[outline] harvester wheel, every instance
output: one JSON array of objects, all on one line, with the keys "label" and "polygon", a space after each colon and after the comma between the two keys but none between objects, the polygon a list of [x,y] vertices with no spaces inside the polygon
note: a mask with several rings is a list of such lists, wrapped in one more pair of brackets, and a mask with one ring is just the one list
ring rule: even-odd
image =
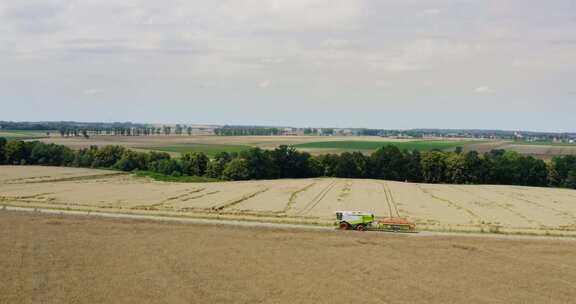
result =
[{"label": "harvester wheel", "polygon": [[365,225],[359,224],[361,225],[357,225],[355,228],[355,230],[360,231],[365,231],[366,229]]},{"label": "harvester wheel", "polygon": [[348,223],[344,222],[342,222],[341,224],[340,222],[339,229],[342,230],[348,230],[349,228],[349,227]]}]

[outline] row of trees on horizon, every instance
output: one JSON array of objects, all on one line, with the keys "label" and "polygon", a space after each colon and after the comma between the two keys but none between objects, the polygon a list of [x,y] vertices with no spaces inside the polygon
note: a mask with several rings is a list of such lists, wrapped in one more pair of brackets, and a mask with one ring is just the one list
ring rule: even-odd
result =
[{"label": "row of trees on horizon", "polygon": [[169,126],[155,127],[126,127],[104,128],[63,128],[59,129],[59,132],[62,137],[83,137],[88,138],[91,136],[99,136],[103,135],[110,136],[139,136],[168,135],[174,134],[177,135],[193,135],[193,127],[177,125],[174,127]]},{"label": "row of trees on horizon", "polygon": [[183,154],[180,158],[174,158],[163,152],[136,152],[120,146],[93,147],[77,150],[73,150],[65,146],[34,141],[7,140],[0,137],[0,164],[19,165],[39,165],[114,169],[124,171],[148,171],[171,176],[201,176],[224,180],[238,180],[321,177],[366,178],[414,182],[458,184],[486,184],[563,187],[576,189],[576,157],[571,155],[553,158],[549,163],[513,151],[495,150],[482,155],[474,151],[463,153],[460,148],[454,152],[432,151],[425,152],[402,150],[390,145],[382,147],[368,156],[358,152],[313,156],[289,146],[281,146],[273,150],[265,150],[254,148],[237,153],[220,152],[210,159],[206,154],[193,152]]}]

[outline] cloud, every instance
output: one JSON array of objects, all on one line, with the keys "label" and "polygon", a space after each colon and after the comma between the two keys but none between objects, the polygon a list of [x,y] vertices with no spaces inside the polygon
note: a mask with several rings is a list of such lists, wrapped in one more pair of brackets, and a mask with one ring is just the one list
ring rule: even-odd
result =
[{"label": "cloud", "polygon": [[[574,10],[567,6],[568,1],[532,1],[528,6],[521,0],[498,1],[442,0],[417,1],[347,0],[233,0],[201,1],[169,0],[0,0],[0,65],[5,73],[0,73],[0,100],[34,100],[33,93],[46,91],[51,100],[67,100],[71,86],[82,96],[106,96],[108,100],[130,101],[135,109],[147,101],[168,100],[181,101],[181,109],[188,109],[191,100],[240,100],[253,106],[257,101],[252,94],[262,89],[286,90],[274,100],[284,100],[296,95],[299,105],[327,100],[345,103],[351,100],[388,100],[391,105],[401,106],[400,100],[417,103],[424,94],[416,89],[428,84],[428,99],[461,100],[462,89],[471,94],[493,94],[495,100],[502,88],[519,88],[502,91],[514,100],[539,99],[556,100],[555,92],[573,91],[571,80],[576,77],[576,54]],[[5,115],[23,115],[6,104],[2,103]],[[348,113],[335,108],[334,120],[346,118]],[[499,83],[496,91],[484,82],[491,79]],[[248,123],[252,114],[239,111],[236,115],[246,115]],[[133,111],[118,111],[119,115],[132,115]],[[218,119],[216,110],[209,119]]]},{"label": "cloud", "polygon": [[422,12],[424,15],[433,16],[439,15],[441,12],[441,10],[437,8],[430,8],[422,11]]},{"label": "cloud", "polygon": [[91,96],[96,95],[101,93],[101,90],[100,89],[90,88],[92,89],[87,89],[83,92],[85,95],[89,95]]},{"label": "cloud", "polygon": [[269,80],[265,80],[263,81],[262,81],[258,83],[258,87],[264,89],[270,87],[271,83],[271,81]]},{"label": "cloud", "polygon": [[322,46],[332,48],[342,48],[347,46],[350,45],[351,42],[349,40],[343,39],[327,39],[322,42]]},{"label": "cloud", "polygon": [[261,58],[260,61],[263,64],[280,64],[285,62],[286,60],[285,58],[281,57],[270,57],[268,58]]},{"label": "cloud", "polygon": [[474,92],[480,94],[490,94],[494,92],[494,90],[492,88],[484,86],[481,86],[474,89]]},{"label": "cloud", "polygon": [[270,1],[252,0],[234,0],[230,1],[225,1],[221,7],[219,13],[228,17],[228,21],[257,30],[280,31],[311,31],[334,30],[351,30],[357,28],[361,12],[362,2],[355,0],[274,0]]},{"label": "cloud", "polygon": [[30,0],[28,1],[13,1],[13,3],[0,5],[0,19],[2,17],[3,27],[8,26],[24,32],[35,33],[42,33],[65,29],[65,25],[61,17],[71,6],[71,1],[47,0]]}]

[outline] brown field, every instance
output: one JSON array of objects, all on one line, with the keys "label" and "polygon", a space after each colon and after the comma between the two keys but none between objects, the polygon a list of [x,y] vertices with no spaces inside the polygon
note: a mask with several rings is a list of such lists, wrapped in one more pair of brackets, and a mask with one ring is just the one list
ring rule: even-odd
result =
[{"label": "brown field", "polygon": [[527,145],[515,144],[504,141],[492,141],[490,142],[482,143],[465,146],[463,151],[477,151],[481,153],[489,152],[494,149],[499,149],[515,151],[524,155],[529,155],[539,159],[548,160],[555,156],[576,155],[576,145],[572,146],[568,146],[548,145],[544,144],[540,145]]},{"label": "brown field", "polygon": [[403,218],[415,221],[420,230],[516,233],[523,234],[576,235],[576,190],[563,189],[477,185],[442,185],[420,184],[374,180],[325,178],[209,183],[176,183],[158,182],[114,171],[72,168],[28,166],[0,166],[0,204],[17,206],[130,213],[248,220],[270,222],[319,224],[328,225],[333,223],[335,210],[364,210],[372,212],[379,218]]},{"label": "brown field", "polygon": [[312,142],[323,141],[359,140],[366,141],[410,141],[405,139],[393,139],[370,136],[327,136],[323,137],[313,136],[211,136],[207,135],[191,136],[174,136],[95,136],[88,139],[80,138],[71,138],[55,137],[40,139],[44,142],[60,144],[68,146],[76,149],[89,147],[92,145],[100,146],[109,145],[118,145],[135,148],[141,148],[167,146],[176,146],[189,144],[242,145],[254,146],[264,148],[274,148],[281,145],[292,145]]},{"label": "brown field", "polygon": [[427,236],[350,232],[181,224],[162,222],[47,215],[0,211],[0,303],[356,303],[368,303],[572,303],[576,297],[576,242],[569,240],[506,239],[450,236]]}]

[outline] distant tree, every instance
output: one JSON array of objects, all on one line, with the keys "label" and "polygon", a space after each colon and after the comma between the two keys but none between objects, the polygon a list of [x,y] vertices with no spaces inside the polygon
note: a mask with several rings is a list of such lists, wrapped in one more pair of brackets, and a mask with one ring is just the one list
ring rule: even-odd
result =
[{"label": "distant tree", "polygon": [[556,166],[554,162],[551,162],[547,164],[547,168],[548,176],[547,174],[548,185],[552,187],[558,187],[562,185],[562,180],[559,174],[556,169]]},{"label": "distant tree", "polygon": [[345,152],[340,155],[335,172],[336,177],[357,178],[366,177],[367,165],[368,162],[366,157],[362,153],[358,152],[348,153],[350,152]]},{"label": "distant tree", "polygon": [[370,157],[370,176],[374,178],[390,180],[395,180],[402,181],[406,179],[406,173],[408,162],[404,157],[404,154],[395,146],[391,145],[387,145],[373,152]]},{"label": "distant tree", "polygon": [[157,166],[155,172],[166,175],[179,176],[183,175],[182,174],[182,169],[179,162],[173,159],[162,159],[158,161]]},{"label": "distant tree", "polygon": [[72,164],[74,157],[74,152],[69,148],[61,145],[51,144],[47,144],[40,142],[31,142],[32,146],[29,159],[29,164],[35,164],[53,166],[64,166]]},{"label": "distant tree", "polygon": [[574,189],[576,189],[576,169],[573,169],[569,171],[569,172],[563,186],[567,188]]},{"label": "distant tree", "polygon": [[464,154],[454,152],[454,153],[447,154],[445,161],[446,167],[446,181],[449,183],[458,184],[462,184],[467,181],[466,168],[466,160]]},{"label": "distant tree", "polygon": [[555,182],[554,186],[565,186],[570,171],[576,170],[576,155],[568,155],[562,156],[554,157],[551,162],[550,166],[554,167],[554,172],[556,180],[551,182]]},{"label": "distant tree", "polygon": [[248,162],[246,159],[240,158],[236,158],[229,162],[226,166],[223,172],[223,178],[227,180],[246,180],[250,179],[250,172]]},{"label": "distant tree", "polygon": [[203,153],[194,152],[190,152],[182,155],[181,160],[182,171],[183,175],[196,176],[202,176],[206,173],[207,165],[208,167],[209,158]]},{"label": "distant tree", "polygon": [[548,183],[548,172],[546,163],[542,160],[535,159],[531,156],[526,156],[522,155],[518,158],[517,158],[513,166],[514,168],[514,179],[513,184],[521,185],[526,186],[546,186]]},{"label": "distant tree", "polygon": [[109,145],[95,150],[93,162],[91,166],[95,168],[110,168],[120,160],[125,152],[125,148],[120,146],[115,146]]},{"label": "distant tree", "polygon": [[330,128],[325,128],[321,129],[322,134],[325,135],[333,135],[334,133],[334,129]]},{"label": "distant tree", "polygon": [[226,166],[232,159],[232,158],[229,153],[225,152],[220,152],[215,155],[213,159],[209,162],[206,171],[206,176],[214,178],[222,178],[224,170]]},{"label": "distant tree", "polygon": [[321,161],[318,157],[309,157],[307,161],[307,165],[308,173],[307,177],[318,177],[323,176],[325,175],[325,171]]},{"label": "distant tree", "polygon": [[300,152],[291,146],[281,145],[270,153],[271,158],[275,172],[274,176],[278,178],[292,178],[305,177],[309,176],[308,160],[311,156],[307,153]]},{"label": "distant tree", "polygon": [[514,179],[514,162],[517,158],[517,155],[512,153],[508,153],[504,150],[493,150],[488,153],[484,154],[484,158],[487,163],[486,165],[489,169],[488,176],[486,182],[490,184],[511,184]]},{"label": "distant tree", "polygon": [[183,130],[181,125],[177,124],[175,127],[175,133],[176,135],[180,135],[182,134],[182,130]]},{"label": "distant tree", "polygon": [[72,166],[77,167],[91,167],[94,162],[96,151],[97,153],[97,147],[93,146],[87,149],[81,149],[76,152],[74,156],[74,159],[72,163]]},{"label": "distant tree", "polygon": [[150,151],[148,157],[148,161],[147,170],[155,172],[159,172],[158,165],[159,167],[159,162],[165,160],[170,160],[171,158],[169,154],[164,152],[160,152]]},{"label": "distant tree", "polygon": [[0,137],[0,164],[4,164],[5,162],[5,146],[7,142],[6,138]]},{"label": "distant tree", "polygon": [[239,157],[246,160],[250,179],[268,179],[276,177],[277,169],[274,164],[271,157],[269,152],[256,147],[246,150],[240,152]]},{"label": "distant tree", "polygon": [[171,134],[171,127],[167,126],[162,126],[163,132],[165,136],[166,134],[166,136]]},{"label": "distant tree", "polygon": [[429,151],[422,154],[421,164],[422,166],[422,174],[424,182],[431,183],[440,183],[446,181],[446,157],[443,152],[435,151]]},{"label": "distant tree", "polygon": [[339,156],[335,154],[326,154],[318,157],[318,161],[319,160],[323,170],[322,176],[336,176],[336,171],[338,166],[339,160]]},{"label": "distant tree", "polygon": [[148,169],[149,158],[149,154],[137,152],[129,150],[125,150],[122,155],[122,156],[113,166],[115,169],[123,171],[144,170]]},{"label": "distant tree", "polygon": [[404,158],[406,162],[406,167],[404,173],[405,180],[412,182],[422,182],[423,177],[422,176],[421,153],[417,150],[411,152],[407,151],[404,151]]},{"label": "distant tree", "polygon": [[26,148],[24,142],[19,140],[11,140],[6,143],[4,147],[4,156],[6,164],[17,165],[22,163],[27,164],[27,157]]}]

